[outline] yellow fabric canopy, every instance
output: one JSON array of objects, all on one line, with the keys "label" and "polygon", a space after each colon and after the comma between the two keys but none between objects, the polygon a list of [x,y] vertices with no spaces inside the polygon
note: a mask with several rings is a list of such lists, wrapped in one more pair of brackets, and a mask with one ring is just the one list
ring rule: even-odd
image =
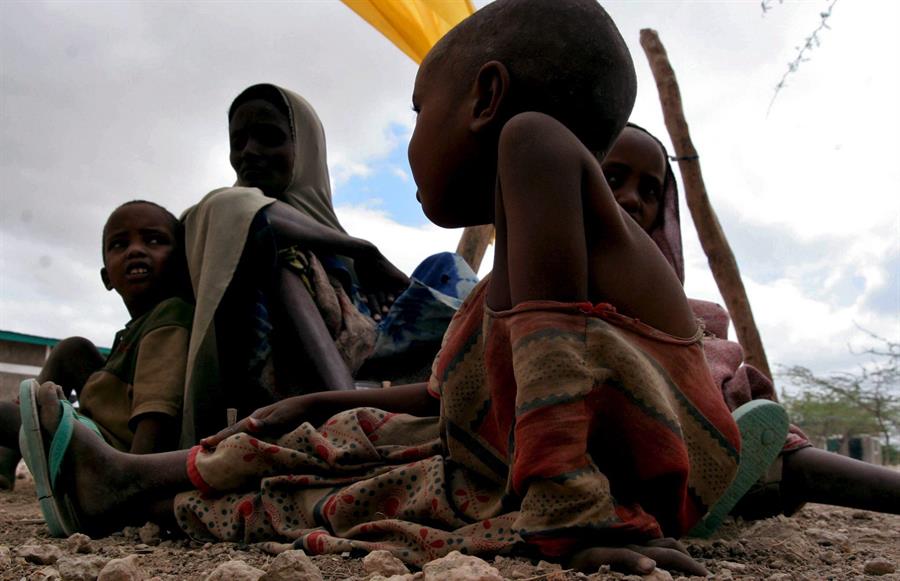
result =
[{"label": "yellow fabric canopy", "polygon": [[448,31],[459,22],[474,12],[474,7],[471,0],[341,0],[350,8],[374,27],[412,59],[419,64],[433,45]]}]

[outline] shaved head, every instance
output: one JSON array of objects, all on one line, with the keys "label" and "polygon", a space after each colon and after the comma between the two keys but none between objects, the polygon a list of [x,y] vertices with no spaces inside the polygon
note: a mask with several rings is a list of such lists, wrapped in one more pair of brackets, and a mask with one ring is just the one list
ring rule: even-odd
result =
[{"label": "shaved head", "polygon": [[481,9],[448,32],[429,53],[422,65],[429,73],[447,69],[459,82],[459,90],[464,91],[474,82],[480,68],[487,62],[500,61],[510,73],[510,91],[506,114],[510,116],[523,111],[536,111],[550,115],[564,124],[592,151],[606,152],[626,122],[633,106],[636,92],[636,79],[631,56],[617,28],[605,10],[594,0],[498,0]]}]

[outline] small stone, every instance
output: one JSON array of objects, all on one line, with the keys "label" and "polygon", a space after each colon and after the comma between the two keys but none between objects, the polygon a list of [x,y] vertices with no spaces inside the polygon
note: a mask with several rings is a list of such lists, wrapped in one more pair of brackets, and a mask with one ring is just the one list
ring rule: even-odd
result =
[{"label": "small stone", "polygon": [[114,559],[108,562],[100,572],[97,581],[146,581],[147,575],[137,564],[138,555],[130,555],[124,558]]},{"label": "small stone", "polygon": [[30,574],[27,579],[30,581],[62,581],[59,572],[54,568],[48,566]]},{"label": "small stone", "polygon": [[748,567],[745,564],[722,560],[715,563],[720,567],[733,572],[738,573],[742,573],[746,571]]},{"label": "small stone", "polygon": [[855,511],[851,514],[851,518],[858,520],[872,520],[873,518],[872,513],[865,511]]},{"label": "small stone", "polygon": [[158,545],[160,543],[161,529],[156,523],[148,522],[138,530],[138,535],[142,543],[152,546]]},{"label": "small stone", "polygon": [[57,565],[62,581],[95,581],[106,563],[107,559],[97,556],[62,557],[58,560]]},{"label": "small stone", "polygon": [[673,581],[673,577],[668,571],[664,569],[655,568],[652,572],[642,577],[643,581]]},{"label": "small stone", "polygon": [[128,526],[123,528],[121,532],[124,537],[128,540],[132,541],[136,541],[140,539],[138,527]]},{"label": "small stone", "polygon": [[833,550],[829,550],[822,553],[820,557],[823,562],[830,565],[833,565],[839,561],[840,559],[839,555]]},{"label": "small stone", "polygon": [[377,574],[385,577],[389,577],[393,575],[404,575],[410,573],[405,564],[386,550],[377,550],[371,552],[363,558],[362,562],[364,570],[371,575]]},{"label": "small stone", "polygon": [[66,544],[69,551],[75,553],[93,553],[93,547],[91,542],[91,538],[84,534],[80,533],[75,533],[66,540]]},{"label": "small stone", "polygon": [[40,545],[24,545],[18,548],[16,552],[17,556],[21,557],[31,563],[41,565],[48,565],[56,563],[63,553],[59,548],[54,545],[46,544]]},{"label": "small stone", "polygon": [[793,581],[793,575],[786,573],[776,573],[766,578],[766,581]]},{"label": "small stone", "polygon": [[135,553],[139,553],[143,554],[150,553],[154,551],[154,549],[148,545],[143,543],[138,543],[140,544],[135,545],[134,550]]},{"label": "small stone", "polygon": [[5,570],[11,566],[12,560],[12,555],[9,547],[5,546],[0,546],[0,570]]},{"label": "small stone", "polygon": [[453,551],[444,557],[423,565],[424,581],[504,581],[498,570],[479,558],[471,556],[463,555],[458,551]]},{"label": "small stone", "polygon": [[884,575],[894,573],[897,567],[889,560],[882,558],[875,558],[866,562],[864,566],[864,573],[870,575]]},{"label": "small stone", "polygon": [[206,581],[258,581],[266,572],[251,566],[241,560],[230,560],[218,566],[206,577]]},{"label": "small stone", "polygon": [[268,567],[268,571],[262,576],[261,581],[323,581],[321,572],[303,550],[288,550],[278,554]]},{"label": "small stone", "polygon": [[818,528],[808,528],[805,532],[817,543],[824,546],[837,545],[842,545],[848,543],[848,538],[846,534],[840,533]]}]

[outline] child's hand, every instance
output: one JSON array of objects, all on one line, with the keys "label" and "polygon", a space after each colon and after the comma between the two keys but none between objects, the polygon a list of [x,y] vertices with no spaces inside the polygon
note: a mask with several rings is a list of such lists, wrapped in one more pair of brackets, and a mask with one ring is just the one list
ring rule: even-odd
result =
[{"label": "child's hand", "polygon": [[629,545],[625,547],[592,547],[578,552],[570,559],[570,566],[586,574],[596,573],[600,566],[608,565],[613,569],[630,574],[647,575],[656,567],[668,570],[677,570],[691,575],[704,576],[708,575],[708,570],[690,556],[684,546],[678,541],[672,538],[650,540],[646,545]]},{"label": "child's hand", "polygon": [[215,435],[204,438],[199,442],[202,446],[211,448],[232,435],[239,433],[248,433],[262,436],[267,435],[279,436],[292,430],[304,421],[311,421],[312,398],[308,396],[294,396],[256,410],[249,416],[222,430]]}]

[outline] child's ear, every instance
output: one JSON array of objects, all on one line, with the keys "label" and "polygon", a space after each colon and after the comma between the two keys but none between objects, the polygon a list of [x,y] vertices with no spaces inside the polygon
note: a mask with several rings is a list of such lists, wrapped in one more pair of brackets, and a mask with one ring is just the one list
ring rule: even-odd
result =
[{"label": "child's ear", "polygon": [[106,267],[102,267],[100,273],[101,278],[105,287],[108,291],[112,291],[113,289]]},{"label": "child's ear", "polygon": [[489,61],[482,66],[476,77],[474,89],[476,98],[473,108],[472,122],[469,127],[474,131],[478,131],[491,124],[497,117],[508,92],[510,79],[508,70],[504,64],[498,61]]}]

